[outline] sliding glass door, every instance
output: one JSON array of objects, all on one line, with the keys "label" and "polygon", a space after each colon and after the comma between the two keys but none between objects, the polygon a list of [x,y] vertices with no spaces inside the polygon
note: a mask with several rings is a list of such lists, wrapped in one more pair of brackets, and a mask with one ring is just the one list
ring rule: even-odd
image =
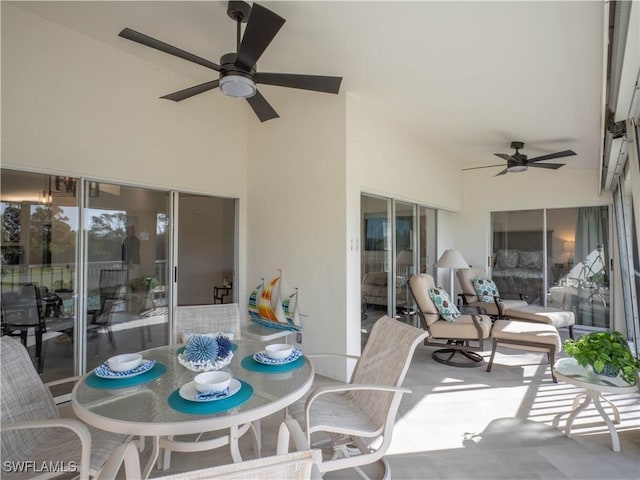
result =
[{"label": "sliding glass door", "polygon": [[1,269],[2,334],[15,336],[26,345],[36,366],[46,381],[74,375],[74,345],[78,316],[75,308],[77,296],[77,243],[79,224],[79,187],[77,178],[40,174],[3,169],[1,179],[1,198],[0,205],[2,224]]},{"label": "sliding glass door", "polygon": [[180,193],[178,197],[177,274],[177,305],[196,305],[216,303],[230,303],[234,301],[235,263],[235,248],[236,242],[235,229],[236,223],[235,200],[215,197]]},{"label": "sliding glass door", "polygon": [[385,314],[410,323],[416,323],[415,314],[416,310],[408,286],[408,281],[411,276],[418,273],[433,273],[436,251],[436,210],[430,208],[396,200],[362,194],[361,199],[361,236],[362,240],[361,269],[362,331],[365,338],[372,325],[381,316]]},{"label": "sliding glass door", "polygon": [[170,269],[167,268],[170,192],[104,183],[86,182],[87,207],[85,211],[86,248],[85,309],[87,313],[86,332],[86,369],[94,368],[110,355],[142,350],[168,344],[168,322],[167,291]]},{"label": "sliding glass door", "polygon": [[517,298],[523,294],[529,303],[573,311],[576,317],[576,324],[591,327],[608,328],[610,323],[610,282],[609,263],[610,253],[609,236],[610,223],[608,206],[500,212],[492,212],[493,247],[492,276],[502,298]]},{"label": "sliding glass door", "polygon": [[393,255],[395,259],[395,315],[409,322],[413,313],[411,306],[413,302],[410,296],[408,285],[409,278],[416,273],[416,238],[415,234],[416,230],[416,205],[397,201],[393,202],[395,219],[393,224],[395,229],[394,234],[394,251]]},{"label": "sliding glass door", "polygon": [[390,289],[389,291],[390,279],[392,236],[391,229],[391,201],[387,199],[365,195],[361,195],[361,295],[362,307],[361,316],[364,336],[379,317],[388,313],[389,309]]}]

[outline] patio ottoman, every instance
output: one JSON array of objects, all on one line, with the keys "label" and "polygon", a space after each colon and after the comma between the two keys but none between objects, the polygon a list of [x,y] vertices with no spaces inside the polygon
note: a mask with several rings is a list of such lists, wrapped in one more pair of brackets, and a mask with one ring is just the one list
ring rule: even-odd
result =
[{"label": "patio ottoman", "polygon": [[[549,364],[553,367],[556,352],[560,350],[561,346],[561,339],[555,326],[543,323],[509,320],[497,320],[493,325],[491,333],[492,339],[492,350],[490,360],[487,367],[487,372],[491,371],[493,361],[498,345],[503,345],[509,348],[526,350],[531,351],[542,351],[547,353]],[[552,368],[551,371],[553,382],[558,383]]]},{"label": "patio ottoman", "polygon": [[567,311],[549,307],[545,307],[537,305],[528,305],[505,309],[505,318],[510,319],[542,323],[553,326],[557,329],[566,327],[569,331],[569,337],[573,339],[573,326],[575,323],[575,314],[571,311]]}]

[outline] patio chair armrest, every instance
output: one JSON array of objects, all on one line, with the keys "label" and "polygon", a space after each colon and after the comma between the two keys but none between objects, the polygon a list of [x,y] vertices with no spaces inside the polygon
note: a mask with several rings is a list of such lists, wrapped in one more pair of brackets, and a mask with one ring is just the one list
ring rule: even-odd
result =
[{"label": "patio chair armrest", "polygon": [[357,355],[344,354],[338,353],[314,353],[312,354],[305,354],[306,357],[311,359],[316,358],[326,358],[335,357],[351,359],[357,360],[361,357]]},{"label": "patio chair armrest", "polygon": [[468,305],[468,301],[467,297],[477,296],[475,294],[465,293],[459,293],[458,296],[462,301],[462,305]]},{"label": "patio chair armrest", "polygon": [[64,418],[57,419],[48,419],[28,421],[16,422],[2,425],[2,431],[34,429],[51,428],[65,428],[74,432],[78,437],[81,443],[81,453],[79,469],[79,479],[88,479],[90,466],[91,444],[91,435],[88,427],[79,420]]},{"label": "patio chair armrest", "polygon": [[498,318],[502,319],[505,318],[504,305],[503,305],[501,297],[499,295],[495,295],[493,296],[498,312]]},{"label": "patio chair armrest", "polygon": [[481,315],[475,314],[469,314],[475,327],[478,334],[478,340],[480,343],[480,347],[482,350],[482,347],[484,336],[482,328],[480,324],[481,319],[482,321]]}]

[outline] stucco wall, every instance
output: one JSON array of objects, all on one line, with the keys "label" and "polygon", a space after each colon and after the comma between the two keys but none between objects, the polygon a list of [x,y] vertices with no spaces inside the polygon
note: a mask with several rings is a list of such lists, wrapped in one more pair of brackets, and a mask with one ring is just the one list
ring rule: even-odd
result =
[{"label": "stucco wall", "polygon": [[[308,352],[345,352],[348,327],[346,323],[345,238],[345,102],[342,96],[265,86],[261,91],[280,115],[279,119],[260,124],[257,120],[250,122],[247,179],[248,220],[247,243],[247,280],[251,286],[264,277],[267,281],[282,268],[282,294],[290,294],[296,286],[299,290],[299,304],[304,329],[302,348]],[[344,378],[344,368],[318,365],[319,372],[327,373],[332,369],[335,375]]]}]

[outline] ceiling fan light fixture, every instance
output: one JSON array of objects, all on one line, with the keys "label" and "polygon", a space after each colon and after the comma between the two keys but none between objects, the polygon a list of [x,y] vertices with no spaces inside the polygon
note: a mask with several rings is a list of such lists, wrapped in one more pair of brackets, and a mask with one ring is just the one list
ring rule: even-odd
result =
[{"label": "ceiling fan light fixture", "polygon": [[245,76],[233,74],[228,74],[221,78],[219,84],[221,90],[226,96],[241,98],[249,98],[255,95],[256,91],[256,87],[255,83],[252,79]]},{"label": "ceiling fan light fixture", "polygon": [[524,172],[528,170],[528,167],[525,165],[514,165],[507,168],[507,172],[511,173],[515,173]]}]

